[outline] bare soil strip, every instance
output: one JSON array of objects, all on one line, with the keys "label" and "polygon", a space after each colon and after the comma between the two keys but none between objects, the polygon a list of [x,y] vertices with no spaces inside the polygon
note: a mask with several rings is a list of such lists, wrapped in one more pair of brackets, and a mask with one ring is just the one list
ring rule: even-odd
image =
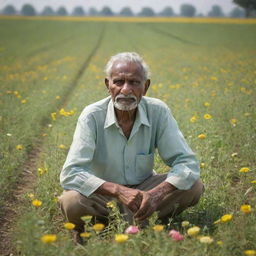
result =
[{"label": "bare soil strip", "polygon": [[[23,170],[21,174],[18,178],[18,182],[14,185],[12,190],[3,208],[4,214],[0,219],[1,226],[0,235],[0,255],[6,256],[15,255],[16,250],[12,240],[12,236],[16,223],[16,221],[19,217],[23,208],[24,195],[28,193],[33,189],[35,182],[37,178],[36,171],[37,163],[40,157],[42,150],[45,137],[40,136],[45,130],[46,125],[49,121],[48,117],[44,117],[41,121],[42,128],[38,134],[38,138],[36,138],[34,144],[31,149],[23,166],[20,166]],[[65,106],[77,85],[79,80],[83,74],[86,70],[91,60],[96,53],[102,43],[104,36],[105,32],[105,28],[104,26],[95,45],[95,46],[78,71],[67,90],[62,98],[62,101],[58,104],[58,108]]]}]

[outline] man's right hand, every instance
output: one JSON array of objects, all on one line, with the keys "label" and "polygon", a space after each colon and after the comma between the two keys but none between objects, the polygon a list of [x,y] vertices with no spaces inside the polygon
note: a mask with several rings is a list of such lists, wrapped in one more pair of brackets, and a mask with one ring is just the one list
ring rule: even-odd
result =
[{"label": "man's right hand", "polygon": [[143,197],[143,195],[141,191],[137,189],[134,189],[126,187],[125,186],[109,182],[104,182],[95,192],[98,194],[111,196],[118,199],[119,201],[125,205],[134,213],[136,213],[140,207]]}]

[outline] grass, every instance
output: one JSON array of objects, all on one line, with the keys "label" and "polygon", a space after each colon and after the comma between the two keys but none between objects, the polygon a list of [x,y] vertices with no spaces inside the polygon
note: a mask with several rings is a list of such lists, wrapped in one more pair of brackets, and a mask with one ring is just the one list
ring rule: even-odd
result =
[{"label": "grass", "polygon": [[[37,167],[46,170],[43,174],[37,173],[37,178],[31,195],[24,195],[25,203],[21,208],[22,214],[17,221],[13,244],[21,255],[192,255],[243,255],[245,250],[251,249],[256,250],[255,225],[256,185],[250,182],[256,180],[255,169],[255,74],[256,70],[255,47],[255,25],[247,24],[128,23],[73,22],[37,20],[31,21],[1,20],[0,62],[1,83],[3,89],[0,95],[1,115],[1,162],[2,170],[0,174],[1,204],[5,202],[10,190],[14,188],[20,174],[28,153],[36,141],[43,137],[42,150]],[[168,231],[156,232],[151,228],[155,225],[153,218],[150,226],[122,244],[114,243],[114,234],[125,231],[115,227],[99,236],[93,232],[85,247],[76,246],[72,243],[70,231],[63,229],[63,221],[56,199],[62,190],[59,184],[59,174],[71,142],[77,118],[85,106],[108,95],[103,83],[104,75],[103,70],[106,62],[110,56],[121,51],[135,51],[144,56],[152,71],[152,83],[148,95],[162,99],[169,105],[186,139],[201,161],[202,177],[206,190],[203,197],[197,206],[187,210],[174,220],[170,220],[169,228],[179,229],[185,236],[184,241],[179,243],[173,241],[167,235]],[[191,226],[196,225],[201,227],[200,235],[210,235],[215,241],[210,244],[201,244],[197,238],[189,238],[181,224],[181,220],[189,220]],[[57,234],[57,241],[48,245],[42,243],[40,239],[44,234]],[[168,170],[157,156],[155,166],[156,172],[164,172]],[[232,220],[224,223],[212,224],[224,214],[232,214]],[[244,204],[251,204],[252,212],[248,214],[241,212],[240,207]],[[31,197],[41,200],[43,205],[34,208]],[[64,108],[66,112],[75,111],[72,115],[64,116],[59,113],[60,108]],[[245,174],[238,171],[243,167],[247,167],[251,170]],[[81,71],[81,67],[87,59],[89,64]],[[206,134],[206,139],[199,139],[198,134]],[[16,145],[22,145],[23,149],[17,150]],[[205,119],[204,114],[209,114],[211,118]],[[56,119],[51,117],[51,113],[56,113]]]}]

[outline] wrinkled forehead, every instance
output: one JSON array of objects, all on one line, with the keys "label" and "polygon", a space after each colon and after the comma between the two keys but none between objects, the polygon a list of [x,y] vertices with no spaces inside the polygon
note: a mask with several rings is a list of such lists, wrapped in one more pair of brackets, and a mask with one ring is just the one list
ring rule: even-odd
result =
[{"label": "wrinkled forehead", "polygon": [[111,77],[123,75],[128,76],[134,76],[139,77],[143,79],[144,77],[142,66],[138,63],[134,62],[117,61],[113,64],[112,68]]}]

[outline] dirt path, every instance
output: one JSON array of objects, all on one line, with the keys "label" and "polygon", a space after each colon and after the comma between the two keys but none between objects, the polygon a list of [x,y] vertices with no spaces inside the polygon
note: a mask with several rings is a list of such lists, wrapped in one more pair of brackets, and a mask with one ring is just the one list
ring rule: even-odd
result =
[{"label": "dirt path", "polygon": [[[19,217],[23,208],[22,208],[25,198],[23,196],[33,190],[34,185],[37,178],[37,174],[36,172],[38,161],[40,158],[45,138],[40,135],[44,133],[46,125],[49,121],[47,117],[43,117],[41,121],[42,128],[38,134],[38,138],[36,139],[32,148],[28,154],[25,162],[23,166],[21,167],[23,170],[18,180],[5,203],[3,209],[4,215],[0,219],[1,226],[0,235],[0,255],[4,256],[8,256],[15,255],[16,250],[13,241],[13,231],[16,225],[16,221]],[[105,28],[104,26],[93,49],[80,68],[67,89],[62,98],[62,100],[57,107],[58,109],[65,106],[77,85],[79,80],[83,74],[86,70],[91,60],[98,50],[101,44],[104,37],[105,32]]]}]

